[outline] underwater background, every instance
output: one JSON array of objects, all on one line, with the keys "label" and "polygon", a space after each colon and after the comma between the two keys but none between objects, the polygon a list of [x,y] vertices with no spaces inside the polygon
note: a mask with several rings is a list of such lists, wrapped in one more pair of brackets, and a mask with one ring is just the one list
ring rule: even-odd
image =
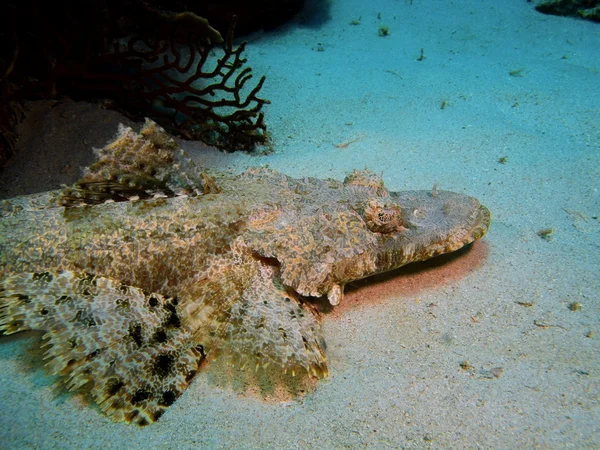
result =
[{"label": "underwater background", "polygon": [[[326,16],[315,22],[295,22],[269,32],[249,35],[245,54],[255,76],[267,75],[260,95],[272,102],[263,108],[273,143],[272,154],[224,153],[191,141],[179,141],[199,165],[232,172],[261,164],[294,177],[342,178],[352,170],[366,168],[381,174],[392,191],[439,188],[475,196],[492,211],[493,223],[487,236],[466,250],[348,286],[344,302],[323,318],[330,376],[299,397],[281,399],[276,392],[258,392],[251,386],[231,385],[209,366],[156,424],[143,428],[112,422],[82,396],[65,394],[44,371],[37,332],[0,338],[0,448],[155,448],[159,449],[360,448],[600,448],[600,25],[591,21],[539,14],[526,0],[383,0],[379,1],[339,0],[331,2]],[[0,174],[1,197],[58,188],[79,178],[80,168],[94,159],[92,147],[100,147],[115,134],[117,122],[132,123],[116,112],[67,101],[47,115],[32,151],[19,153]],[[45,143],[52,140],[59,149],[51,153]],[[58,136],[69,136],[61,148]]]}]

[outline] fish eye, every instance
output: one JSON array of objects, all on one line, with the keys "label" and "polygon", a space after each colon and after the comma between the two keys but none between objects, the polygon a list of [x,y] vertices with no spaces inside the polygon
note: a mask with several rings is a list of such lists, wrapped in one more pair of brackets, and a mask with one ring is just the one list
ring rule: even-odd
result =
[{"label": "fish eye", "polygon": [[361,205],[360,212],[369,230],[380,233],[391,233],[399,231],[403,228],[403,220],[401,208],[396,203],[386,202],[379,198],[374,197],[368,199]]}]

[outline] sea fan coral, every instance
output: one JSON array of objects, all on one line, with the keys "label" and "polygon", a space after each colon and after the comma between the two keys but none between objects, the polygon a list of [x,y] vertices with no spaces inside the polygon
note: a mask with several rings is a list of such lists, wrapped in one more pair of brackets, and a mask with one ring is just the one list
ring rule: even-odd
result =
[{"label": "sea fan coral", "polygon": [[[228,151],[253,149],[268,143],[268,134],[261,109],[268,101],[257,95],[263,86],[264,76],[252,85],[252,72],[243,55],[245,43],[233,46],[234,17],[225,38],[204,19],[189,11],[173,12],[160,9],[143,0],[102,0],[84,4],[70,0],[57,4],[31,0],[9,3],[0,21],[3,33],[7,38],[0,47],[0,97],[17,103],[23,100],[58,97],[64,95],[83,100],[104,100],[106,105],[117,109],[136,119],[151,117],[170,132],[187,139],[200,140]],[[0,129],[11,129],[12,109],[0,113]],[[7,155],[14,149],[15,138],[2,144],[8,148]]]}]

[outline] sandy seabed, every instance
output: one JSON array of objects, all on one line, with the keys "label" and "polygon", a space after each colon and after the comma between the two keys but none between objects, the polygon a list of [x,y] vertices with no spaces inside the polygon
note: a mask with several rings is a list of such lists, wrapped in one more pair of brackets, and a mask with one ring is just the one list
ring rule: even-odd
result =
[{"label": "sandy seabed", "polygon": [[[331,375],[301,397],[281,402],[266,400],[228,385],[209,367],[155,425],[143,428],[111,422],[81,397],[63,394],[39,362],[38,333],[0,338],[0,448],[146,449],[387,448],[600,448],[600,198],[600,24],[540,14],[524,0],[394,1],[333,0],[329,19],[318,26],[291,25],[279,31],[252,36],[246,53],[255,73],[268,76],[262,94],[273,102],[264,109],[276,150],[270,155],[227,154],[182,140],[181,145],[203,166],[238,171],[261,164],[293,176],[342,178],[353,169],[365,167],[382,174],[390,190],[441,188],[473,195],[492,210],[493,224],[486,238],[459,253],[348,286],[345,302],[323,319]],[[92,104],[63,103],[32,106],[24,127],[23,149],[0,176],[0,194],[4,197],[54,188],[77,179],[81,167],[93,161],[92,147],[100,147],[112,137],[123,117]],[[378,27],[389,26],[390,36],[378,36]],[[553,230],[545,239],[537,234],[542,229]]]}]

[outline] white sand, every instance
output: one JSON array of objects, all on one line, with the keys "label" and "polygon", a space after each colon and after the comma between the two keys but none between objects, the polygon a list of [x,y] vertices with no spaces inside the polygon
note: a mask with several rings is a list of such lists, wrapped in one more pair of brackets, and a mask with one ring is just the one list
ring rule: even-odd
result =
[{"label": "white sand", "polygon": [[[381,173],[392,190],[441,188],[474,195],[491,209],[494,220],[489,235],[466,252],[351,286],[343,304],[324,318],[324,328],[331,375],[305,396],[285,403],[267,402],[218,383],[218,373],[201,374],[158,423],[143,429],[111,422],[77,396],[65,395],[45,373],[32,348],[40,341],[36,334],[0,338],[0,448],[182,449],[186,448],[245,449],[286,448],[600,448],[600,251],[600,198],[600,24],[542,15],[524,0],[395,0],[337,0],[331,8],[331,19],[320,28],[294,27],[252,38],[247,57],[256,74],[267,74],[263,94],[273,102],[265,110],[277,151],[265,157],[195,151],[196,144],[183,143],[203,165],[237,170],[262,163],[293,176],[342,177],[354,168],[366,167]],[[536,235],[541,228],[553,228],[550,242]],[[387,25],[392,33],[386,37],[376,35],[379,25]],[[569,303],[580,302],[582,310],[570,311]],[[344,149],[334,146],[358,138]],[[358,27],[348,23],[362,16]],[[426,60],[417,61],[423,47]],[[521,68],[520,77],[508,74]]]}]

